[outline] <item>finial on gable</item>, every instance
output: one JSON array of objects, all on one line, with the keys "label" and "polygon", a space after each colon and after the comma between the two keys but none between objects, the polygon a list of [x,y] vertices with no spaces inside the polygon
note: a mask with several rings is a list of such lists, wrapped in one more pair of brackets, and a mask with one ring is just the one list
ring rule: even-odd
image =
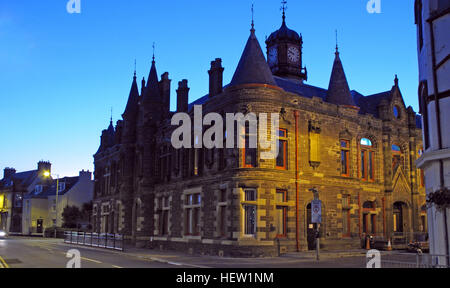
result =
[{"label": "finial on gable", "polygon": [[254,25],[254,3],[252,3],[251,9],[252,17],[251,28],[251,32],[253,33],[255,32]]},{"label": "finial on gable", "polygon": [[152,58],[154,63],[155,59],[155,43],[154,41],[152,46],[153,50],[153,57]]},{"label": "finial on gable", "polygon": [[336,53],[339,54],[338,41],[338,32],[336,28],[335,32],[336,36]]},{"label": "finial on gable", "polygon": [[395,86],[398,86],[399,82],[398,76],[399,75],[395,74],[395,79],[394,80]]}]

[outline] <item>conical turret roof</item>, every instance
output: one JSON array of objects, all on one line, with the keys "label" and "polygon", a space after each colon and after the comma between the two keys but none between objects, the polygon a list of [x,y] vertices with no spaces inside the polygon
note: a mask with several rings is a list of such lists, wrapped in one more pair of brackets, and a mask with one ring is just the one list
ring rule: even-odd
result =
[{"label": "conical turret roof", "polygon": [[138,109],[139,93],[136,78],[136,72],[134,75],[132,84],[126,107],[124,112],[123,117],[125,117],[129,115],[133,115],[138,112],[137,111]]},{"label": "conical turret roof", "polygon": [[255,31],[252,27],[251,33],[231,82],[229,86],[234,86],[246,84],[266,84],[276,86],[276,84],[271,71],[264,56],[263,52],[255,34]]},{"label": "conical turret roof", "polygon": [[339,105],[355,106],[355,103],[351,94],[342,63],[339,56],[339,52],[336,50],[334,62],[330,79],[327,98],[327,102]]}]

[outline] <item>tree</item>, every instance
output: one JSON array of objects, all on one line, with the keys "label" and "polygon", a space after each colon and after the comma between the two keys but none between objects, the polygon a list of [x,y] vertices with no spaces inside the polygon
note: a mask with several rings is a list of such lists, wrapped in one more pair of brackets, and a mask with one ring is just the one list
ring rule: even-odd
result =
[{"label": "tree", "polygon": [[83,220],[87,220],[88,223],[91,223],[91,218],[93,210],[93,201],[86,203],[83,204],[81,214],[82,212],[82,218]]},{"label": "tree", "polygon": [[62,214],[63,220],[63,227],[66,228],[77,228],[78,221],[82,218],[82,214],[79,208],[75,206],[69,206],[65,207]]}]

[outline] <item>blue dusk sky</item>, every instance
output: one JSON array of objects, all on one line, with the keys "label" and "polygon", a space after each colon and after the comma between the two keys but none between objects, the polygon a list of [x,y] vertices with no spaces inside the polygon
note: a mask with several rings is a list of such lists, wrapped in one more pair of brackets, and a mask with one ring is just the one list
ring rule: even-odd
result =
[{"label": "blue dusk sky", "polygon": [[[252,1],[255,6],[255,26],[258,40],[265,51],[264,38],[281,26],[280,0],[190,0],[157,1],[153,0],[81,0],[81,14],[69,14],[66,10],[67,0],[0,0],[0,168],[13,167],[20,171],[36,169],[38,160],[52,161],[52,171],[62,176],[77,175],[81,169],[93,169],[93,155],[98,149],[101,131],[108,126],[112,106],[114,123],[120,118],[125,107],[131,84],[136,58],[138,79],[147,78],[151,66],[152,43],[156,41],[156,58],[158,75],[168,71],[172,80],[171,110],[175,110],[176,84],[184,78],[189,79],[190,102],[208,93],[208,71],[211,61],[218,57],[223,59],[225,85],[230,82],[249,35]],[[417,98],[418,72],[413,0],[381,0],[382,14],[369,14],[366,9],[367,0],[325,0],[309,1],[292,0],[288,2],[287,19],[288,27],[302,34],[304,41],[303,58],[309,74],[308,84],[327,88],[334,57],[336,28],[343,65],[351,88],[367,95],[390,90],[397,73],[406,105],[418,110]]]}]

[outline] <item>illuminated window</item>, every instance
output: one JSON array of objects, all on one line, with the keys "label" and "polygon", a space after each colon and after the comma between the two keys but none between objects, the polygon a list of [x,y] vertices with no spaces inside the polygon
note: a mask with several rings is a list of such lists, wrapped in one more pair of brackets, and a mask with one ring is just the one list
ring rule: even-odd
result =
[{"label": "illuminated window", "polygon": [[372,142],[368,139],[367,138],[363,138],[360,143],[361,143],[360,166],[360,173],[361,179],[365,180],[366,181],[374,181],[375,177],[374,172],[374,153],[375,155],[374,148]]},{"label": "illuminated window", "polygon": [[286,237],[287,235],[287,212],[288,208],[287,199],[287,191],[285,190],[277,190],[276,193],[276,217],[275,215],[277,237]]},{"label": "illuminated window", "polygon": [[342,140],[340,141],[341,145],[341,175],[344,176],[349,177],[350,175],[349,163],[350,147],[350,142],[346,140]]},{"label": "illuminated window", "polygon": [[276,159],[276,168],[278,169],[287,170],[287,147],[288,139],[287,130],[285,129],[280,129],[278,132],[278,144],[279,150],[278,155]]}]

